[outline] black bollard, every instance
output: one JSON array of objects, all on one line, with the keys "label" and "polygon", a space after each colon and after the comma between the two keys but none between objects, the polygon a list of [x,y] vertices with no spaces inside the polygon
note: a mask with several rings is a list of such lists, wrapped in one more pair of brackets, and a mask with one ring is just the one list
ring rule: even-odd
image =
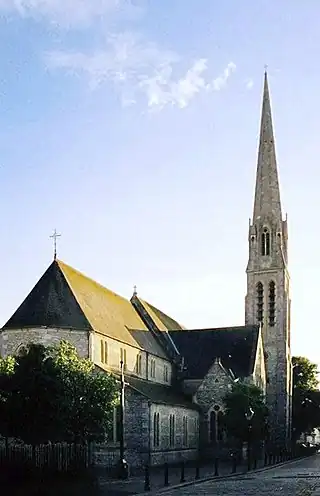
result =
[{"label": "black bollard", "polygon": [[196,464],[195,480],[196,479],[197,481],[200,477],[200,465],[199,460]]},{"label": "black bollard", "polygon": [[255,471],[257,468],[257,458],[255,455],[254,459],[254,463],[253,468]]},{"label": "black bollard", "polygon": [[264,466],[267,466],[268,464],[268,456],[267,452],[265,452],[264,457]]},{"label": "black bollard", "polygon": [[248,450],[247,457],[247,471],[250,471],[251,469],[251,454]]},{"label": "black bollard", "polygon": [[164,486],[169,486],[169,474],[168,463],[165,463],[164,466]]},{"label": "black bollard", "polygon": [[184,483],[185,481],[185,466],[183,461],[181,464],[181,474],[180,483]]},{"label": "black bollard", "polygon": [[269,453],[269,465],[272,465],[272,455],[273,454]]},{"label": "black bollard", "polygon": [[234,453],[232,456],[232,473],[236,473],[237,467],[237,461],[236,456]]},{"label": "black bollard", "polygon": [[149,465],[146,465],[145,468],[145,477],[144,490],[146,491],[150,491],[150,476]]},{"label": "black bollard", "polygon": [[217,458],[215,458],[215,461],[214,466],[215,470],[214,474],[215,476],[219,476],[219,459]]}]

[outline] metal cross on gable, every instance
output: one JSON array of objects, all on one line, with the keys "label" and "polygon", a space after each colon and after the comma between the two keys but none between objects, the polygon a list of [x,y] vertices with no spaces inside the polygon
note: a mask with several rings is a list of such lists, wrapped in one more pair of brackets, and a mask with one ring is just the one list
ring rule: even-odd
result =
[{"label": "metal cross on gable", "polygon": [[61,236],[61,234],[58,234],[56,230],[56,228],[53,233],[50,237],[51,238],[53,238],[54,242],[54,260],[56,260],[57,256],[57,238]]}]

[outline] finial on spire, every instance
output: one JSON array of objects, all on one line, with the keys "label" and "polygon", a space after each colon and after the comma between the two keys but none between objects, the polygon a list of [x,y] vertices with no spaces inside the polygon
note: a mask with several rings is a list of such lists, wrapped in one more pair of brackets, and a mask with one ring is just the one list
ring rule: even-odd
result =
[{"label": "finial on spire", "polygon": [[266,75],[268,70],[268,66],[266,63],[264,66],[264,71]]},{"label": "finial on spire", "polygon": [[61,236],[61,234],[58,234],[55,228],[54,231],[52,235],[51,234],[50,238],[53,238],[54,242],[54,260],[56,260],[57,256],[57,238]]},{"label": "finial on spire", "polygon": [[133,296],[137,296],[137,287],[138,286],[134,285],[133,292]]}]

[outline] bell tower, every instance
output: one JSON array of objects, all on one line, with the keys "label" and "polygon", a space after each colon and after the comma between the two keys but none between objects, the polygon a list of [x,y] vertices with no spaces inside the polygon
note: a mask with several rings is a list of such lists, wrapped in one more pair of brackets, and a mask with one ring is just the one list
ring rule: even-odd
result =
[{"label": "bell tower", "polygon": [[288,269],[288,240],[287,217],[283,220],[282,215],[278,174],[267,73],[265,71],[261,121],[253,215],[249,222],[249,258],[247,266],[247,290],[245,310],[245,318],[246,324],[261,324],[267,370],[267,395],[266,399],[270,414],[270,441],[275,445],[282,447],[286,445],[291,437],[291,407],[292,373],[290,343],[290,300],[289,291],[290,281]]}]

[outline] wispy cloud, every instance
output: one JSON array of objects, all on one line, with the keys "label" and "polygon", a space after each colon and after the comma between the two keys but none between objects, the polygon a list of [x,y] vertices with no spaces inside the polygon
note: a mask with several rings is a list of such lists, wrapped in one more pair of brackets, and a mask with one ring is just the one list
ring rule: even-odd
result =
[{"label": "wispy cloud", "polygon": [[17,14],[26,18],[31,17],[39,20],[43,19],[63,28],[87,27],[96,21],[104,18],[115,12],[125,12],[129,14],[138,9],[138,7],[133,6],[130,0],[0,0],[0,10],[6,13]]},{"label": "wispy cloud", "polygon": [[210,88],[211,88],[216,91],[220,91],[226,84],[232,73],[236,70],[236,66],[233,62],[229,62],[228,64],[222,73],[217,78],[213,80],[210,86]]},{"label": "wispy cloud", "polygon": [[247,79],[245,82],[245,86],[247,90],[251,90],[253,87],[254,83],[252,79]]},{"label": "wispy cloud", "polygon": [[200,91],[219,91],[226,85],[227,81],[236,68],[234,63],[230,62],[221,74],[213,80],[206,78],[204,74],[208,68],[207,59],[197,59],[186,72],[183,77],[175,77],[174,72],[175,68],[179,69],[180,58],[175,52],[161,49],[154,43],[147,42],[137,35],[126,33],[109,37],[104,49],[91,54],[87,54],[80,52],[70,52],[56,51],[47,54],[47,64],[50,69],[62,69],[72,74],[85,76],[91,89],[95,89],[108,82],[112,82],[120,91],[122,102],[126,105],[136,103],[137,99],[142,96],[146,98],[148,107],[160,109],[167,105],[174,105],[184,109]]},{"label": "wispy cloud", "polygon": [[107,21],[110,16],[118,14],[134,20],[137,13],[141,13],[142,0],[136,0],[134,4],[131,0],[0,0],[0,13],[15,14],[27,19],[31,17],[40,22],[49,22],[49,24],[67,31],[74,29],[90,29],[99,34],[98,38],[102,44],[90,53],[76,50],[72,51],[52,51],[44,55],[46,65],[50,70],[58,69],[71,74],[84,77],[92,90],[111,83],[119,94],[124,106],[132,105],[142,98],[146,100],[149,109],[161,109],[168,105],[184,108],[201,92],[221,91],[236,68],[233,62],[228,63],[224,70],[215,78],[207,76],[209,72],[207,59],[199,58],[193,61],[186,70],[186,62],[174,51],[164,49],[157,44],[144,39],[140,35],[129,33],[104,34],[108,32]]}]

